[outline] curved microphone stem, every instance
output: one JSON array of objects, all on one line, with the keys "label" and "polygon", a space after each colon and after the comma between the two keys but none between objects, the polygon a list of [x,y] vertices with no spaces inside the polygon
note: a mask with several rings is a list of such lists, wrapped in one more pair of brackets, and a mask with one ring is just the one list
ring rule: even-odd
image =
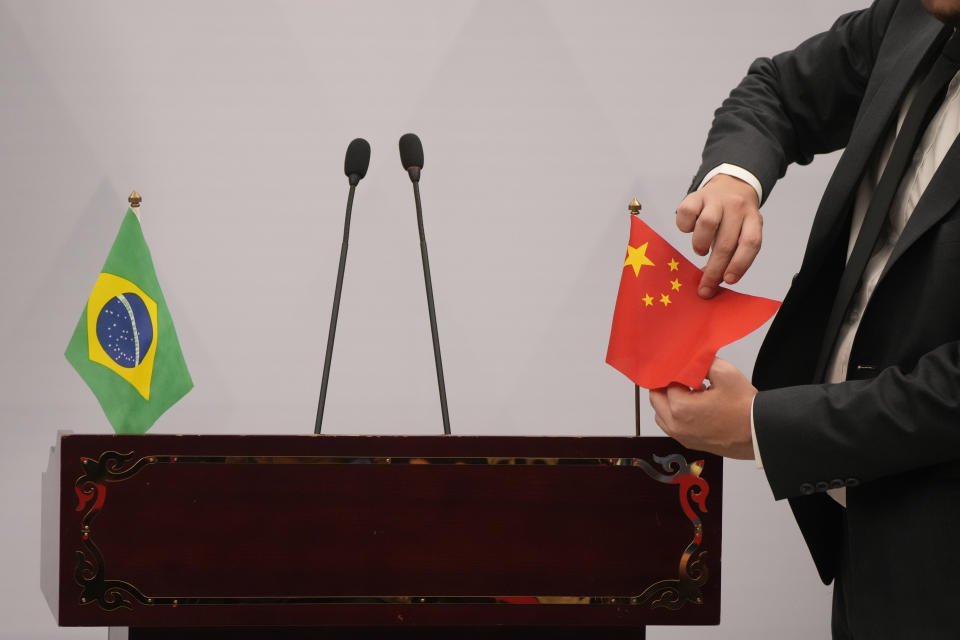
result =
[{"label": "curved microphone stem", "polygon": [[315,426],[315,434],[321,434],[323,416],[328,386],[330,367],[338,317],[347,252],[352,208],[356,186],[351,180],[347,203],[343,236],[334,298],[322,375],[322,381]]},{"label": "curved microphone stem", "polygon": [[438,335],[433,292],[422,214],[421,200],[418,182],[413,180],[413,186],[415,198],[421,252],[432,337],[441,407],[443,426],[445,435],[451,434],[447,400]]}]

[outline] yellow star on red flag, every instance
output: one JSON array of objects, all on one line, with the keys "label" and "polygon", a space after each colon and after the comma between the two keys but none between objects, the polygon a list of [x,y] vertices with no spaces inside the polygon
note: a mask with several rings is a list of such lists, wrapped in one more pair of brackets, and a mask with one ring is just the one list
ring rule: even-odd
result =
[{"label": "yellow star on red flag", "polygon": [[646,250],[650,242],[646,242],[638,247],[628,246],[628,254],[623,266],[632,266],[635,274],[638,278],[641,266],[656,266],[646,255]]}]

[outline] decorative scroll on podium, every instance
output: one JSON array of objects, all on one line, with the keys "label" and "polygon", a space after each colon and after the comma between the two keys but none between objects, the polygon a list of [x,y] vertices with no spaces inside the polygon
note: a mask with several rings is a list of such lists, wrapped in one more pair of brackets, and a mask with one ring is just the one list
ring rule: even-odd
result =
[{"label": "decorative scroll on podium", "polygon": [[716,456],[686,450],[668,438],[396,436],[170,436],[62,435],[44,479],[44,590],[60,626],[200,627],[247,626],[320,627],[474,627],[478,626],[633,627],[651,624],[715,624],[719,623],[722,461]]}]

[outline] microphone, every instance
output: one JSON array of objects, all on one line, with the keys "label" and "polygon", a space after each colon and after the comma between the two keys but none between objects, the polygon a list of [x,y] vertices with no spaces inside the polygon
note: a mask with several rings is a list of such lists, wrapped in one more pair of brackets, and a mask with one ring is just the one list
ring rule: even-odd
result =
[{"label": "microphone", "polygon": [[369,165],[371,150],[369,143],[365,139],[357,138],[350,142],[346,152],[344,164],[344,171],[350,185],[347,202],[344,227],[336,285],[323,369],[320,395],[314,433],[320,434],[321,430],[329,379],[329,374],[340,303],[347,252],[351,217],[355,189],[361,179],[366,175]]},{"label": "microphone", "polygon": [[399,143],[399,148],[402,165],[407,172],[414,183],[418,183],[420,178],[420,171],[423,166],[423,151],[422,144],[418,136],[412,133],[407,133],[400,138]]},{"label": "microphone", "polygon": [[406,133],[399,139],[399,148],[402,165],[408,173],[413,185],[420,241],[420,245],[428,307],[440,398],[444,434],[448,435],[451,433],[445,385],[439,343],[433,292],[422,214],[422,210],[419,187],[419,183],[423,161],[423,151],[422,144],[418,136],[412,133]]},{"label": "microphone", "polygon": [[348,178],[350,186],[356,186],[362,178],[364,178],[368,169],[371,152],[370,144],[364,139],[356,138],[349,144],[345,155],[344,172]]}]

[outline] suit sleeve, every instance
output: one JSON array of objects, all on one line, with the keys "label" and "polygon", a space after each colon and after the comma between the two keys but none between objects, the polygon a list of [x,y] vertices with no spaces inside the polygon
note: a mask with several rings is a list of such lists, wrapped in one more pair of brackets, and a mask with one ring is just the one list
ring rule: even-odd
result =
[{"label": "suit sleeve", "polygon": [[916,470],[955,462],[960,456],[960,344],[952,341],[922,356],[913,371],[905,372],[890,366],[873,379],[851,381],[835,384],[806,385],[762,391],[755,397],[753,412],[758,445],[765,459],[778,461],[763,467],[776,499],[803,495],[829,487],[850,486]]},{"label": "suit sleeve", "polygon": [[897,4],[897,0],[876,0],[870,8],[841,16],[830,29],[807,40],[793,50],[768,58],[759,58],[750,66],[746,76],[716,112],[703,153],[702,163],[691,184],[691,190],[695,190],[709,170],[725,162],[745,168],[759,179],[765,199],[791,163],[809,164],[815,154],[833,151],[846,145],[884,34]]}]

